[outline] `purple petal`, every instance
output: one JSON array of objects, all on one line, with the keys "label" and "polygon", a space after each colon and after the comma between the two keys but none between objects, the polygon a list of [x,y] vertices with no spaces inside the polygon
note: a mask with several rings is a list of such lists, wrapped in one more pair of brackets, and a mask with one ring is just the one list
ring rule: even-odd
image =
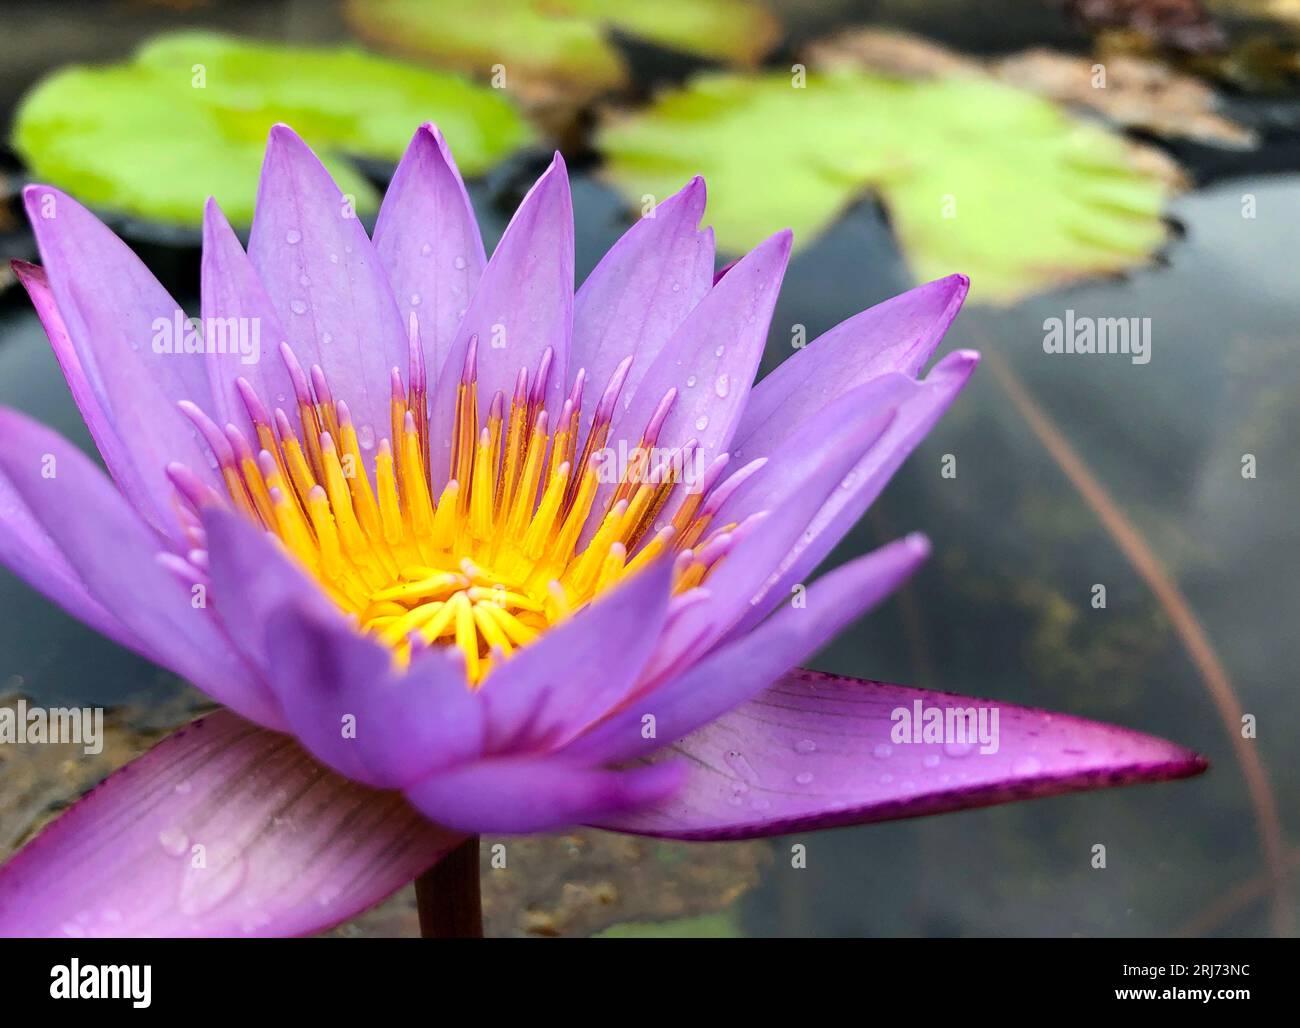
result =
[{"label": "purple petal", "polygon": [[373,235],[375,251],[390,282],[402,317],[417,316],[426,365],[434,373],[441,371],[462,318],[479,283],[487,259],[474,213],[459,171],[440,132],[433,124],[421,125],[398,166],[380,208]]},{"label": "purple petal", "polygon": [[671,561],[659,560],[507,659],[486,678],[479,693],[488,712],[488,753],[558,747],[624,700],[656,645],[664,622],[670,590]]},{"label": "purple petal", "polygon": [[738,621],[748,616],[777,569],[799,542],[815,514],[845,488],[846,476],[893,421],[894,411],[848,406],[843,418],[801,427],[790,442],[791,453],[799,458],[784,462],[776,480],[780,487],[765,492],[767,518],[710,573],[707,583],[708,600],[683,610],[664,634],[650,670],[652,681],[674,672],[721,640]]},{"label": "purple petal", "polygon": [[952,275],[898,295],[845,320],[790,356],[754,387],[731,445],[751,459],[768,454],[786,436],[789,426],[816,414],[838,396],[877,376],[896,371],[914,378],[942,339],[961,306],[969,288],[969,280],[963,275]]},{"label": "purple petal", "polygon": [[[247,253],[270,296],[296,356],[305,368],[318,363],[335,389],[346,388],[348,404],[362,440],[388,434],[391,368],[407,369],[409,353],[406,326],[398,311],[391,288],[362,223],[325,168],[303,141],[286,126],[277,124],[270,132]],[[278,359],[278,354],[268,352],[266,359]]]},{"label": "purple petal", "polygon": [[204,326],[222,327],[229,338],[242,339],[248,350],[227,346],[228,353],[211,355],[208,362],[214,408],[206,412],[219,424],[246,424],[246,408],[235,385],[239,377],[246,378],[264,403],[294,409],[278,397],[292,397],[292,381],[277,349],[288,337],[268,293],[236,235],[214,199],[209,199],[204,212],[201,276],[201,303]]},{"label": "purple petal", "polygon": [[232,639],[253,665],[265,673],[270,665],[267,647],[267,632],[272,613],[288,603],[308,605],[321,617],[342,619],[341,613],[277,540],[242,516],[210,507],[202,512],[203,527],[207,536],[213,608]]},{"label": "purple petal", "polygon": [[[1161,739],[1101,723],[1001,703],[797,670],[758,696],[664,752],[662,758],[688,756],[689,780],[684,791],[654,807],[599,820],[599,826],[639,834],[689,839],[747,838],[921,816],[1049,795],[1185,777],[1199,773],[1208,765],[1199,755]],[[893,731],[903,728],[901,711],[914,713],[919,702],[921,711],[986,711],[986,727],[992,727],[992,711],[998,711],[997,751],[984,753],[979,742],[899,742]]]},{"label": "purple petal", "polygon": [[407,790],[406,796],[422,812],[437,823],[463,832],[519,834],[545,831],[618,814],[662,801],[681,786],[685,770],[672,762],[630,771],[591,769],[550,758],[485,760],[437,774]]},{"label": "purple petal", "polygon": [[919,385],[914,398],[900,406],[892,423],[853,469],[847,479],[847,487],[835,492],[808,525],[808,531],[781,563],[781,569],[764,596],[731,630],[732,638],[742,634],[764,617],[797,583],[806,579],[875,500],[900,465],[926,435],[966,383],[978,362],[978,354],[973,351],[954,351],[942,359]]},{"label": "purple petal", "polygon": [[0,409],[0,473],[45,531],[98,605],[113,610],[126,630],[141,643],[150,656],[191,681],[220,702],[261,723],[275,726],[279,719],[268,692],[249,667],[239,659],[208,609],[182,581],[156,561],[161,544],[98,468],[74,446],[45,427],[13,411]]},{"label": "purple petal", "polygon": [[[886,598],[911,575],[928,554],[929,544],[923,537],[912,536],[887,545],[824,576],[808,589],[802,606],[789,605],[749,635],[717,651],[681,675],[637,699],[566,749],[565,754],[579,760],[604,763],[642,756],[682,738],[740,704],[804,660],[810,658],[844,628]],[[648,715],[654,717],[655,733],[647,739],[644,729]]]},{"label": "purple petal", "polygon": [[425,651],[404,674],[394,667],[390,650],[359,633],[337,616],[328,618],[292,602],[271,615],[268,628],[268,647],[274,684],[293,732],[318,759],[354,780],[385,788],[404,788],[441,769],[479,758],[483,753],[484,707],[480,695],[468,690],[463,667],[448,659],[442,649]]},{"label": "purple petal", "polygon": [[111,472],[114,467],[129,467],[130,459],[126,446],[118,436],[116,428],[103,409],[83,368],[59,310],[44,269],[36,265],[16,260],[10,264],[27,292],[49,339],[53,351],[68,384],[74,400],[100,453]]},{"label": "purple petal", "polygon": [[33,588],[41,592],[67,612],[116,642],[154,660],[145,646],[112,613],[89,594],[84,583],[40,524],[4,474],[0,471],[0,561]]},{"label": "purple petal", "polygon": [[749,253],[694,308],[662,349],[623,411],[615,413],[610,439],[626,438],[635,446],[656,408],[670,389],[676,389],[676,399],[659,435],[658,446],[672,449],[696,438],[705,463],[726,450],[743,409],[766,342],[768,328],[790,252],[792,235],[788,230],[776,234]]},{"label": "purple petal", "polygon": [[[606,387],[619,363],[631,354],[634,358],[623,387],[630,398],[668,340],[711,287],[714,258],[713,232],[696,229],[705,208],[706,193],[703,178],[696,177],[677,193],[655,206],[652,213],[639,219],[604,256],[575,296],[571,367],[584,368],[597,394]],[[588,423],[595,406],[588,403],[586,413]]]},{"label": "purple petal", "polygon": [[523,199],[487,265],[439,375],[440,387],[435,391],[431,424],[431,471],[435,488],[446,482],[456,391],[454,384],[460,379],[471,337],[477,341],[477,393],[480,412],[485,411],[498,391],[510,401],[521,366],[528,368],[530,384],[547,349],[553,353],[545,406],[557,414],[568,391],[569,342],[572,328],[574,266],[573,216],[569,182],[563,159],[557,152],[550,166]]},{"label": "purple petal", "polygon": [[[177,527],[165,467],[171,460],[189,464],[198,474],[211,477],[205,451],[191,425],[175,406],[180,399],[207,405],[211,399],[205,357],[164,348],[164,344],[183,345],[186,315],[129,248],[80,204],[53,187],[32,184],[24,189],[24,199],[55,300],[87,389],[69,375],[75,398],[86,403],[83,410],[110,471],[128,501],[155,529],[172,534]],[[67,371],[71,364],[61,356],[60,362]]]},{"label": "purple petal", "polygon": [[0,870],[0,936],[187,936],[300,935],[323,930],[372,906],[435,863],[461,840],[457,835],[423,821],[396,793],[379,793],[325,771],[288,737],[260,729],[224,711],[192,723],[113,775],[42,832]]}]

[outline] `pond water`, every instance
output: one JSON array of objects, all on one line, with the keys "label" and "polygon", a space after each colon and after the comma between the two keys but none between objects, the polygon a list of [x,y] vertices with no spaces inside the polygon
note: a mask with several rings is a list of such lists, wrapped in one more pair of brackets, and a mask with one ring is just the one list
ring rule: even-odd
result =
[{"label": "pond water", "polygon": [[[1299,828],[1300,762],[1295,759],[1300,595],[1300,472],[1295,447],[1300,435],[1300,260],[1300,165],[1293,136],[1273,134],[1260,151],[1230,160],[1181,152],[1203,184],[1176,200],[1168,213],[1183,229],[1159,263],[1123,278],[1044,294],[1007,311],[967,307],[942,349],[972,346],[991,355],[967,390],[832,559],[835,564],[915,528],[934,540],[934,556],[907,589],[824,651],[813,664],[820,669],[1038,706],[1124,724],[1190,745],[1211,758],[1211,771],[1190,781],[1081,795],[920,820],[773,840],[767,869],[733,909],[746,934],[895,935],[1265,933],[1280,920],[1262,883],[1261,826],[1228,731],[1168,614],[1008,396],[1007,373],[1031,395],[1181,588],[1259,734],[1249,744],[1262,762],[1286,838]],[[0,571],[0,685],[45,702],[160,704],[187,687],[80,626],[4,571]],[[806,324],[809,337],[912,283],[878,207],[864,201],[793,261],[774,320],[764,370],[788,354],[789,325]],[[91,446],[36,319],[17,289],[0,303],[0,403],[15,406]],[[1150,317],[1152,359],[1045,354],[1043,322],[1068,310],[1080,315]],[[573,179],[580,278],[626,225],[621,202],[582,165]],[[490,247],[504,226],[511,197],[537,165],[525,157],[473,188]],[[1056,35],[1012,30],[1006,49],[1043,39],[1067,47],[1079,38],[1053,21]],[[981,20],[969,47],[999,49],[992,27]],[[12,92],[40,69],[7,70],[0,93]],[[172,254],[182,282],[193,281],[193,252]],[[807,846],[807,869],[790,868],[790,845]],[[75,35],[48,63],[80,57]],[[1107,847],[1104,871],[1089,863],[1096,844]],[[1106,609],[1090,605],[1096,583],[1106,586]],[[1242,477],[1244,454],[1255,455],[1257,478]],[[954,455],[957,477],[941,477],[941,461]],[[5,236],[8,251],[21,253],[23,232]],[[1257,217],[1242,217],[1246,196],[1253,197]],[[1222,902],[1245,882],[1242,902]]]}]

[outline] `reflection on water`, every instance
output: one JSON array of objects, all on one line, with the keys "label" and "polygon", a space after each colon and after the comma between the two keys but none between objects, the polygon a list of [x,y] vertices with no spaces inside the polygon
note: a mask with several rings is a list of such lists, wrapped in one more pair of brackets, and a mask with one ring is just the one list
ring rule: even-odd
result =
[{"label": "reflection on water", "polygon": [[[1190,923],[1215,897],[1262,872],[1258,827],[1223,725],[1161,609],[985,368],[834,557],[837,563],[914,528],[928,532],[936,544],[931,562],[900,596],[838,640],[814,662],[822,669],[1052,708],[1129,725],[1193,746],[1212,758],[1211,772],[1194,780],[777,840],[761,886],[740,902],[743,927],[752,934],[934,935],[1171,933]],[[1297,631],[1300,485],[1294,443],[1300,436],[1296,238],[1300,238],[1300,175],[1231,178],[1179,200],[1172,212],[1187,230],[1163,265],[1111,282],[1050,294],[1004,312],[967,309],[944,345],[998,351],[1138,527],[1184,590],[1258,726],[1258,748],[1271,777],[1284,825],[1295,830],[1300,769],[1290,749],[1300,704],[1292,672],[1300,661]],[[178,680],[103,640],[0,569],[0,692],[18,688],[42,702],[112,703],[134,697],[155,705],[185,688]],[[809,337],[912,284],[876,207],[867,201],[793,261],[778,305],[764,371],[788,354],[791,324],[805,324]],[[90,446],[34,314],[10,292],[0,310],[0,403],[20,408]],[[1045,355],[1043,321],[1071,309],[1078,315],[1151,317],[1153,358],[1143,367],[1123,358]],[[586,169],[574,179],[579,276],[586,273],[625,225],[621,205]],[[499,237],[515,186],[528,181],[526,158],[473,188],[489,247]],[[1259,934],[1268,930],[1266,903],[1256,901],[1216,928],[1227,934]],[[908,5],[880,3],[876,12],[906,25]],[[790,869],[789,844],[807,845],[807,870]],[[966,47],[990,48],[1000,23],[972,42],[965,22]],[[957,457],[956,480],[938,474],[944,453]],[[1241,459],[1255,454],[1258,478],[1242,479]],[[1106,609],[1089,605],[1095,583],[1107,587]],[[1106,846],[1107,868],[1089,866],[1096,844]],[[1255,197],[1256,218],[1242,217],[1246,194]]]}]

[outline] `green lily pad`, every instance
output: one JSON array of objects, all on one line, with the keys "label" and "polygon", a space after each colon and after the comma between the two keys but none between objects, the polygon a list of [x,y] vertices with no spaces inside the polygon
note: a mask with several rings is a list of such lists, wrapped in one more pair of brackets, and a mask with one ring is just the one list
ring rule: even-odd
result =
[{"label": "green lily pad", "polygon": [[660,922],[633,922],[617,924],[594,934],[592,938],[741,938],[744,934],[731,911],[715,913]]},{"label": "green lily pad", "polygon": [[476,0],[470,18],[456,5],[429,4],[423,0],[349,0],[346,8],[350,23],[370,40],[437,63],[488,76],[497,65],[525,80],[560,83],[593,95],[626,83],[627,66],[609,38],[611,29],[672,49],[727,63],[753,67],[782,34],[779,24],[763,6],[743,0],[661,0],[649,5],[617,0]]},{"label": "green lily pad", "polygon": [[126,63],[103,67],[71,66],[52,74],[21,101],[11,139],[33,177],[67,189],[87,204],[180,225],[198,224],[206,197],[214,195],[234,224],[250,222],[267,131],[277,121],[289,123],[317,150],[343,191],[354,196],[360,214],[376,209],[378,198],[371,184],[342,157],[342,153],[397,160],[419,122],[434,120],[445,134],[465,175],[478,174],[533,137],[527,123],[503,95],[461,79],[350,49],[290,48],[208,33],[182,33],[157,37]]},{"label": "green lily pad", "polygon": [[808,75],[804,88],[793,88],[791,74],[704,76],[658,99],[646,110],[609,122],[598,136],[610,179],[638,204],[648,194],[662,199],[698,172],[710,182],[709,216],[722,249],[746,251],[779,227],[792,227],[798,244],[807,245],[865,191],[880,196],[915,275],[922,281],[959,271],[972,276],[972,298],[1001,304],[1085,276],[1118,271],[1145,261],[1167,238],[1160,212],[1171,187],[1120,136],[1075,118],[1048,100],[978,74],[912,81],[854,69]]}]

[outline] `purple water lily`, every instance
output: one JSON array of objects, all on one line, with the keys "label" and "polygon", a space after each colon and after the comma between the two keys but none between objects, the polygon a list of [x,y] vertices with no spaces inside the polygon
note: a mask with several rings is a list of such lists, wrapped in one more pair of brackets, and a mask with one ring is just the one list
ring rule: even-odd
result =
[{"label": "purple water lily", "polygon": [[967,382],[978,355],[954,351],[919,377],[968,291],[962,275],[927,284],[844,321],[752,385],[791,246],[779,232],[718,276],[698,178],[633,225],[576,292],[569,180],[559,155],[526,196],[489,261],[457,168],[435,128],[417,131],[382,204],[372,240],[311,150],[286,127],[272,130],[247,251],[212,201],[204,221],[201,317],[191,321],[123,243],[74,200],[46,185],[24,191],[44,265],[16,264],[113,481],[60,436],[14,411],[0,411],[0,557],[36,589],[111,638],[188,679],[228,709],[194,722],[110,777],[0,868],[0,934],[298,934],[322,930],[374,904],[479,833],[535,833],[577,824],[678,839],[734,839],[915,816],[1073,790],[1186,776],[1205,766],[1195,754],[1158,739],[1072,717],[794,669],[906,578],[928,553],[925,539],[911,535],[802,585]]}]

